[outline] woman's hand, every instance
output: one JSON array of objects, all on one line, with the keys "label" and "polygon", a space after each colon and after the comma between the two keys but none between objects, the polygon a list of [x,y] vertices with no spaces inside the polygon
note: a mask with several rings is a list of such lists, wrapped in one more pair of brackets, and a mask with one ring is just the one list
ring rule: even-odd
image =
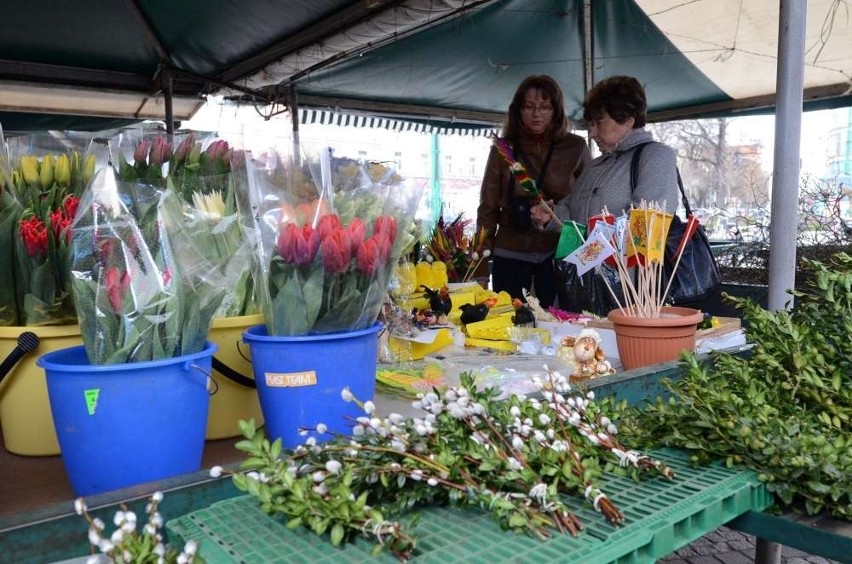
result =
[{"label": "woman's hand", "polygon": [[[533,224],[538,229],[543,229],[549,223],[552,218],[551,213],[546,206],[539,204],[532,207],[530,211]],[[546,203],[552,208],[554,201],[550,200]]]}]

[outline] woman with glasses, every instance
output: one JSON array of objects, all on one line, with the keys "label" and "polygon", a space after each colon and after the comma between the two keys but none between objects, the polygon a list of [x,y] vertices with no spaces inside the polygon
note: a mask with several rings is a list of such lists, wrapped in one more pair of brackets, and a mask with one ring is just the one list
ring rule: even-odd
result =
[{"label": "woman with glasses", "polygon": [[[676,212],[679,201],[675,152],[667,145],[653,141],[652,133],[645,130],[647,107],[645,90],[635,77],[613,76],[598,83],[587,93],[583,105],[589,135],[595,142],[601,152],[584,170],[571,194],[556,204],[553,210],[560,219],[587,223],[589,218],[600,213],[605,206],[610,213],[618,215],[629,209],[631,203],[654,202],[664,205],[667,212]],[[559,302],[562,309],[578,312],[589,311],[604,316],[617,306],[594,271],[587,273],[580,282],[572,265],[562,263],[558,265],[560,272]],[[559,233],[560,227],[543,207],[538,206],[531,212],[537,228]],[[631,183],[631,166],[634,153],[641,147],[634,187]],[[618,277],[604,266],[604,272],[617,288]]]},{"label": "woman with glasses", "polygon": [[[534,228],[530,211],[534,201],[516,181],[511,170],[496,148],[491,148],[482,183],[477,218],[478,228],[485,228],[487,233],[486,248],[491,250],[492,264],[492,288],[496,291],[506,291],[514,298],[523,298],[522,289],[533,291],[543,307],[553,305],[557,291],[553,258],[559,234]],[[536,75],[526,78],[518,87],[510,104],[501,135],[512,147],[516,158],[536,182],[545,199],[558,201],[571,193],[575,181],[591,159],[588,147],[581,137],[571,134],[564,108],[563,92],[550,76]]]}]

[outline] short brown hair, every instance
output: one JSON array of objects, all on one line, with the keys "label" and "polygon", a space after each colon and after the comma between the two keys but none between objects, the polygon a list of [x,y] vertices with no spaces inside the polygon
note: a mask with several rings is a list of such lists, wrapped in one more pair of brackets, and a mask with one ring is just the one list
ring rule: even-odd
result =
[{"label": "short brown hair", "polygon": [[623,124],[630,118],[634,118],[633,128],[641,128],[646,124],[647,116],[647,102],[645,90],[636,78],[626,76],[613,76],[599,82],[586,94],[583,104],[583,117],[588,123],[599,117],[605,112],[618,123]]},{"label": "short brown hair", "polygon": [[538,90],[543,98],[549,101],[553,107],[552,119],[549,128],[548,135],[553,136],[556,132],[568,130],[568,121],[565,113],[563,93],[557,82],[548,75],[532,75],[524,79],[517,88],[509,107],[507,117],[503,127],[503,136],[509,139],[516,139],[520,136],[521,124],[521,113],[525,100],[526,95],[529,90]]}]

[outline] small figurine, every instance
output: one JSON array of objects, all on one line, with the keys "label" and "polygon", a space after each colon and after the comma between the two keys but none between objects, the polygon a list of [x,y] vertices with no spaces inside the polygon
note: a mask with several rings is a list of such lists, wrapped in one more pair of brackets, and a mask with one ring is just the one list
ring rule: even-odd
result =
[{"label": "small figurine", "polygon": [[573,351],[573,359],[575,366],[575,372],[572,376],[572,380],[583,380],[596,378],[605,375],[614,374],[615,370],[607,359],[603,350],[600,346],[601,339],[599,333],[593,329],[585,328],[575,337],[565,337],[562,341],[562,347],[567,347]]},{"label": "small figurine", "polygon": [[534,312],[531,307],[518,298],[513,298],[512,303],[516,313],[512,317],[512,321],[515,326],[528,326],[535,327],[536,318]]},{"label": "small figurine", "polygon": [[424,285],[420,285],[429,300],[430,308],[437,314],[449,315],[452,309],[452,301],[447,286],[442,286],[440,290],[435,290]]},{"label": "small figurine", "polygon": [[490,310],[497,302],[497,298],[488,298],[480,303],[475,305],[471,304],[464,304],[459,307],[462,312],[459,320],[464,324],[475,323],[483,320],[487,317]]}]

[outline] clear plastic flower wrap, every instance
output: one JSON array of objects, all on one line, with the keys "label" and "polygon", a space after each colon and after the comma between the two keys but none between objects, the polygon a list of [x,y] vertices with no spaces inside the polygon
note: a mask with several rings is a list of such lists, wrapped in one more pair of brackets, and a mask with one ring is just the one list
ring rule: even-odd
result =
[{"label": "clear plastic flower wrap", "polygon": [[248,158],[250,208],[244,211],[254,223],[253,259],[259,299],[270,335],[285,336],[328,333],[367,328],[375,323],[385,298],[394,264],[415,239],[413,218],[424,183],[407,181],[383,165],[365,164],[349,159],[332,158],[329,148],[295,159],[289,154],[269,152]]},{"label": "clear plastic flower wrap", "polygon": [[72,252],[71,275],[75,301],[84,344],[91,364],[101,364],[146,361],[185,355],[202,350],[214,315],[240,267],[238,256],[225,257],[209,248],[209,225],[172,190],[163,190],[144,182],[117,182],[113,169],[108,167],[96,176],[84,194],[72,230],[71,248]]},{"label": "clear plastic flower wrap", "polygon": [[133,129],[122,132],[110,141],[110,150],[118,179],[127,182],[143,182],[163,188],[169,187],[175,191],[188,206],[187,212],[198,221],[207,222],[210,231],[198,233],[207,240],[203,246],[214,261],[236,255],[246,258],[241,263],[243,268],[228,290],[215,317],[229,317],[255,314],[257,310],[248,257],[248,245],[239,222],[236,199],[245,197],[247,182],[243,151],[232,148],[227,141],[211,136],[187,132],[177,135],[171,144],[163,134]]},{"label": "clear plastic flower wrap", "polygon": [[65,135],[60,144],[54,136],[39,134],[17,137],[4,144],[0,164],[0,262],[4,267],[0,273],[0,325],[26,325],[30,326],[72,324],[77,322],[69,286],[67,271],[69,231],[81,193],[95,171],[96,159],[89,137],[75,138]]}]

